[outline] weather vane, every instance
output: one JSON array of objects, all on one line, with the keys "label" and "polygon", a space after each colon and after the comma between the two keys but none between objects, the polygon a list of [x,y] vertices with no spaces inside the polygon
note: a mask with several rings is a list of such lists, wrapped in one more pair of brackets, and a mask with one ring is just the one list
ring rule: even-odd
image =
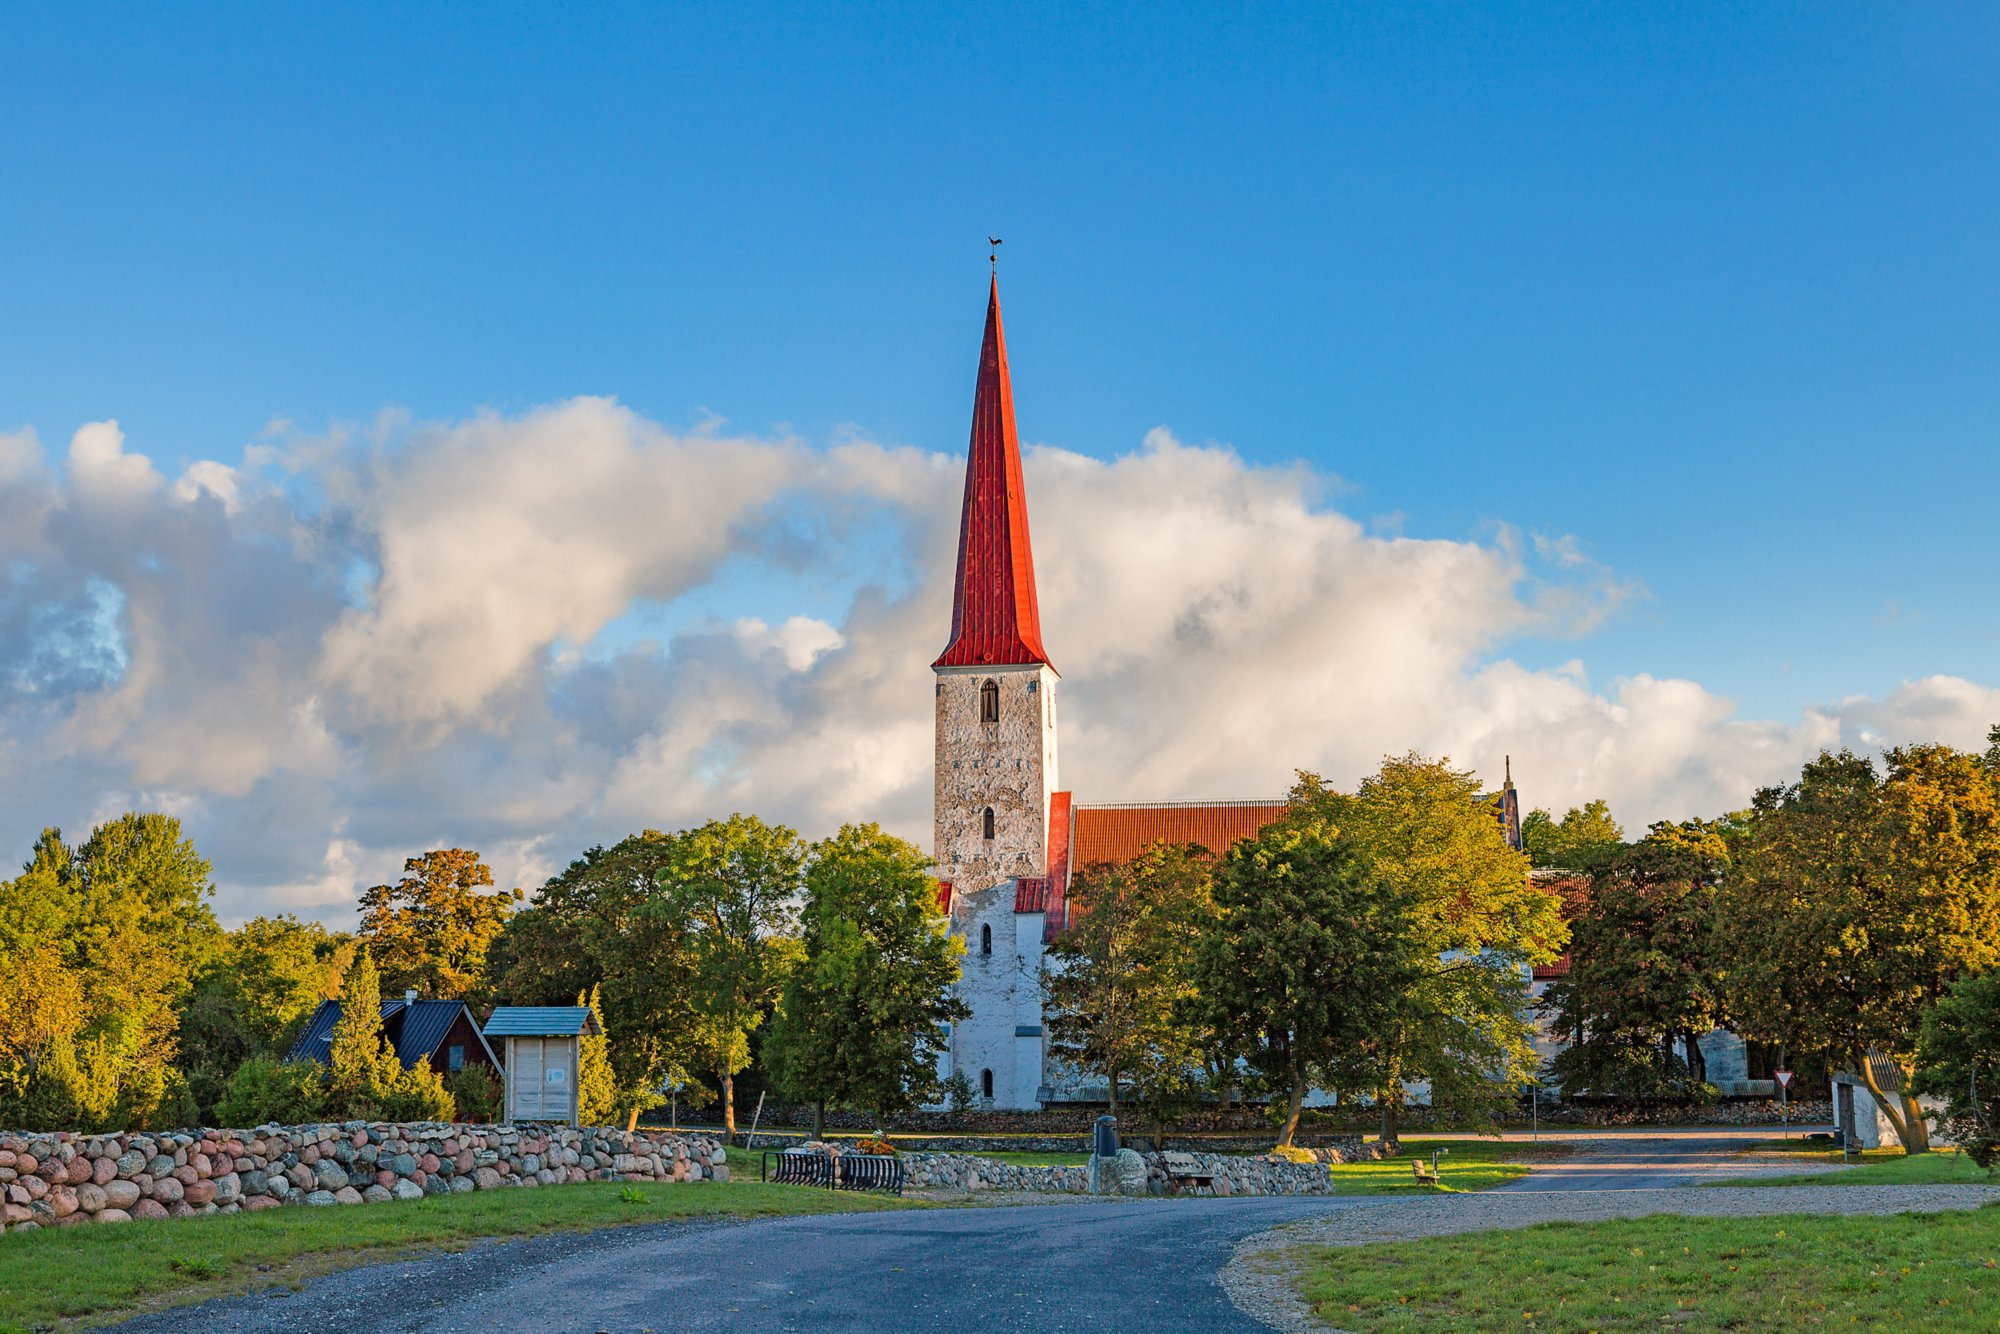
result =
[{"label": "weather vane", "polygon": [[1001,238],[990,236],[987,238],[990,246],[994,252],[989,255],[989,260],[997,270],[997,249],[1003,242]]}]

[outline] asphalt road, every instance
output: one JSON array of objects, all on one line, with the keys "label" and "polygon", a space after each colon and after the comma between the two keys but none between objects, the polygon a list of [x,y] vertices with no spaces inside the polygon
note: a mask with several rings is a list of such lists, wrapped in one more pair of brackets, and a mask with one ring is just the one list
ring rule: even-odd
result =
[{"label": "asphalt road", "polygon": [[[118,1326],[129,1334],[272,1331],[288,1334],[456,1334],[475,1331],[638,1334],[644,1331],[882,1331],[886,1334],[1174,1330],[1205,1334],[1265,1330],[1233,1307],[1216,1277],[1239,1240],[1282,1223],[1375,1206],[1382,1197],[1147,1200],[814,1216],[740,1223],[666,1224],[481,1245],[462,1252],[355,1269],[313,1280],[298,1294],[285,1289],[160,1313]],[[1767,1132],[1567,1133],[1581,1149],[1575,1158],[1544,1164],[1505,1191],[1646,1190],[1771,1171],[1730,1158]]]},{"label": "asphalt road", "polygon": [[1268,1333],[1232,1305],[1217,1279],[1238,1240],[1272,1226],[1367,1203],[1367,1199],[1238,1198],[1086,1203],[814,1216],[731,1224],[662,1225],[479,1246],[463,1252],[345,1271],[312,1281],[301,1293],[284,1290],[172,1310],[117,1326],[128,1333],[283,1331],[287,1334],[455,1334],[460,1331],[542,1331],[559,1334],[720,1331],[858,1331],[1011,1334],[1016,1331],[1173,1331]]}]

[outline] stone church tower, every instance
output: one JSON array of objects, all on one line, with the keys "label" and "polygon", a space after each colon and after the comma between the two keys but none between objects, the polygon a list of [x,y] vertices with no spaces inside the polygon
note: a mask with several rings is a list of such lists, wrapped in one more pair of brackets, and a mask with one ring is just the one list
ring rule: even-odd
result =
[{"label": "stone church tower", "polygon": [[1048,874],[1050,804],[1057,787],[1055,672],[1042,645],[1030,535],[996,279],[990,289],[969,446],[950,642],[935,662],[935,858],[939,877],[948,883],[957,920],[974,915],[998,885],[1013,899],[1012,881]]}]

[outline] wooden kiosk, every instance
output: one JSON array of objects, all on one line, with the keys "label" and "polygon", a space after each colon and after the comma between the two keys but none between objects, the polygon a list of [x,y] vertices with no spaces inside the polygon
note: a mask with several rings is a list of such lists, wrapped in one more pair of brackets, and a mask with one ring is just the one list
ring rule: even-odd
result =
[{"label": "wooden kiosk", "polygon": [[560,1122],[577,1125],[580,1037],[602,1033],[588,1007],[497,1007],[487,1020],[483,1033],[489,1042],[504,1041],[505,1120],[509,1122]]}]

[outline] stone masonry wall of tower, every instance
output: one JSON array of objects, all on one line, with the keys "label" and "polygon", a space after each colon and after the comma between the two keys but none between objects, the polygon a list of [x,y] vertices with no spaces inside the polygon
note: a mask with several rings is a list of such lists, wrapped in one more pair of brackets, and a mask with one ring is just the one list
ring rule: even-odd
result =
[{"label": "stone masonry wall of tower", "polygon": [[[963,900],[1004,881],[1046,874],[1049,796],[1057,789],[1055,673],[1044,665],[936,669],[935,854],[938,875],[953,882],[955,900]],[[999,686],[999,721],[982,722],[981,688],[989,679]],[[985,838],[984,812],[994,810],[994,838]]]}]

